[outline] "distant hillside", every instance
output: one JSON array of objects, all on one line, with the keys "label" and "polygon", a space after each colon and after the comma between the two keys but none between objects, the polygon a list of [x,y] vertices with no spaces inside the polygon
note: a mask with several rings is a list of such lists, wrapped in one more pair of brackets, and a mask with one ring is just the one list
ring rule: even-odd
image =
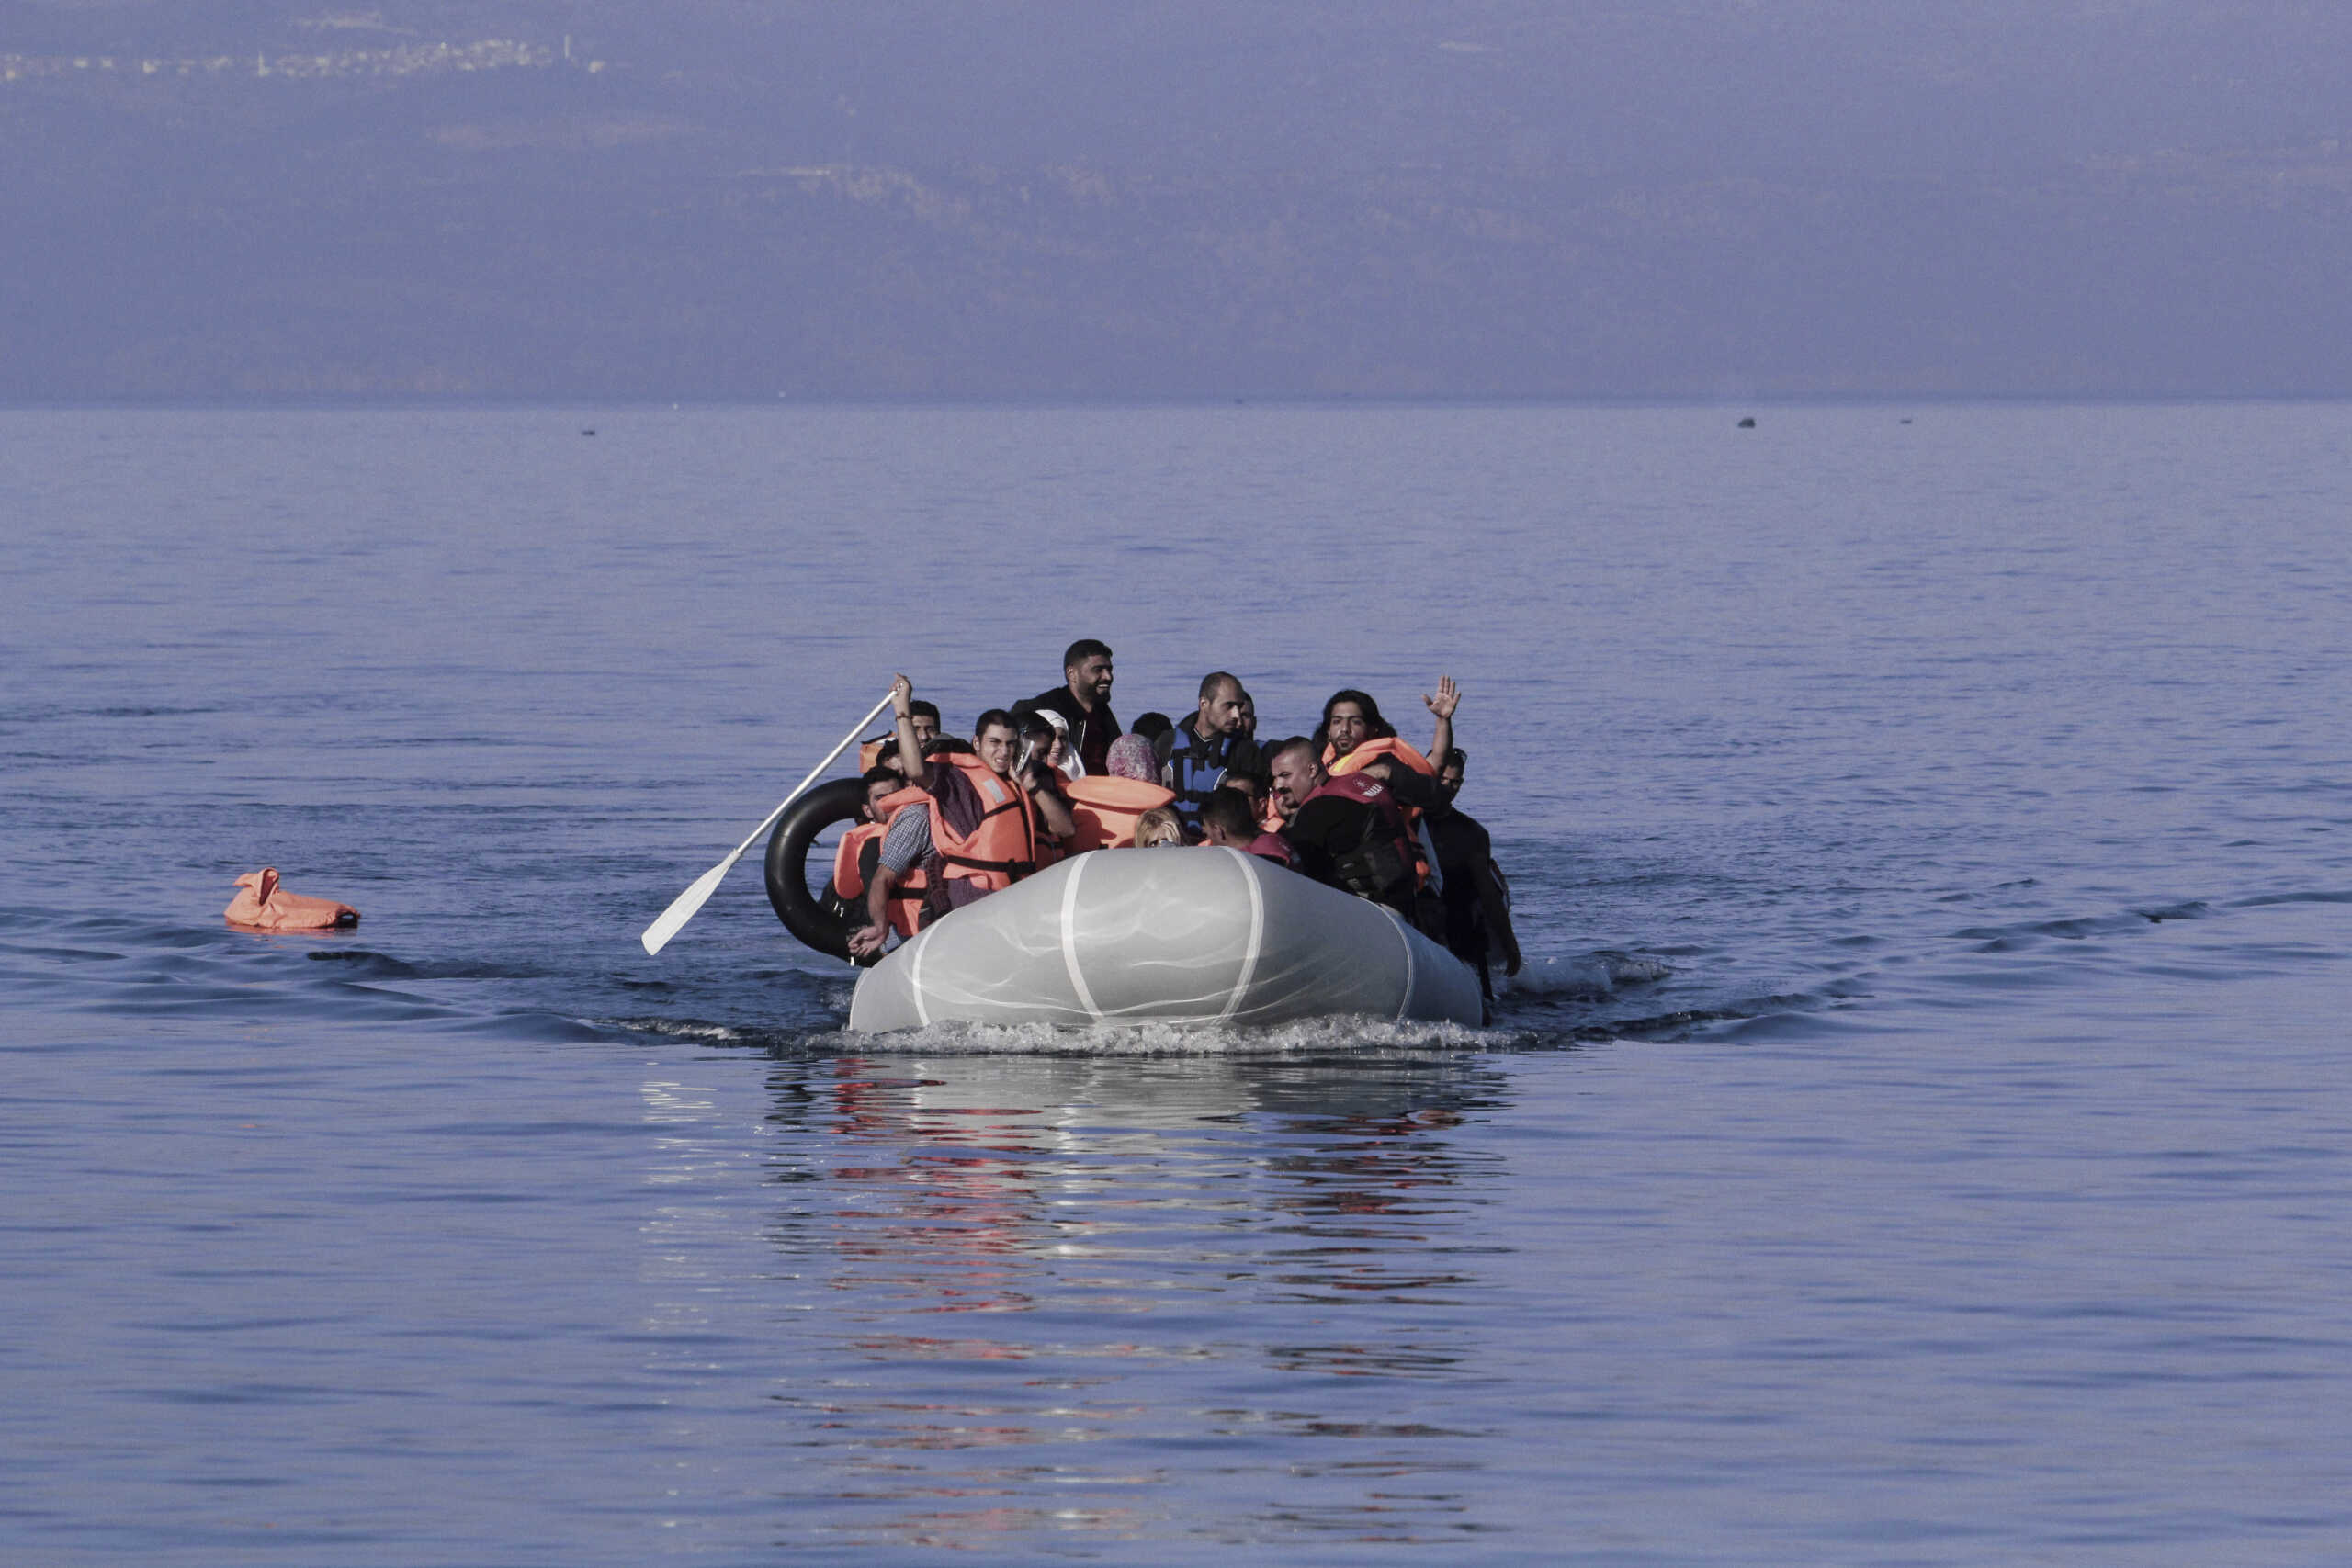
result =
[{"label": "distant hillside", "polygon": [[[1949,132],[2064,84],[2026,58],[1994,66],[1921,35],[1821,57],[1786,20],[1725,3],[1661,6],[1648,21],[1528,6],[1169,6],[470,4],[303,9],[236,3],[20,5],[0,39],[0,399],[311,395],[792,396],[1656,395],[1879,392],[2352,393],[2352,312],[2339,259],[2352,248],[2352,162],[2324,64],[2273,59],[2263,105],[2230,107],[2227,6],[2185,7],[2217,28],[2140,66],[2143,95],[2215,106],[2195,125],[2151,130],[2129,99],[1969,139]],[[2352,42],[2352,27],[2314,10],[2301,22],[2315,42]],[[2093,26],[2064,6],[2022,30]]]}]

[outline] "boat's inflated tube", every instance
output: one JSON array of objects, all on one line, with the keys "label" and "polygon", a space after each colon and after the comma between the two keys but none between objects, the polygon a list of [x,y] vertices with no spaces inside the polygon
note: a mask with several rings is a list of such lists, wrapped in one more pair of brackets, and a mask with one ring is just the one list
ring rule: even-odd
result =
[{"label": "boat's inflated tube", "polygon": [[820,833],[836,824],[856,820],[865,806],[867,787],[861,778],[833,781],[813,789],[791,804],[772,832],[765,858],[766,889],[773,908],[788,932],[811,949],[836,958],[848,958],[847,936],[854,925],[863,925],[863,918],[843,910],[836,900],[820,897],[808,889],[806,866],[809,850]]},{"label": "boat's inflated tube", "polygon": [[881,1032],[949,1021],[1094,1026],[1167,1024],[1249,1026],[1338,1013],[1478,1025],[1483,1009],[1476,974],[1390,911],[1235,849],[1103,850],[1081,854],[943,918],[860,976],[848,1021],[853,1031]]}]

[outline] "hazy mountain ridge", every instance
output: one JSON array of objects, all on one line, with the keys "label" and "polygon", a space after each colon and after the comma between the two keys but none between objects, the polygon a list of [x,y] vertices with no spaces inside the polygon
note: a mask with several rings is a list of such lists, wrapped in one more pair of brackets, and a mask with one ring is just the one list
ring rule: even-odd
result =
[{"label": "hazy mountain ridge", "polygon": [[[0,54],[0,85],[40,79],[65,80],[84,75],[139,77],[241,76],[317,79],[354,77],[399,77],[440,72],[552,67],[565,61],[555,50],[508,39],[487,39],[463,43],[414,43],[379,49],[273,54],[265,49],[249,55],[147,56]],[[603,70],[602,61],[584,61],[580,67],[593,73]]]},{"label": "hazy mountain ridge", "polygon": [[[2328,134],[2227,144],[2219,126],[2135,145],[2069,123],[1979,152],[1925,137],[1871,158],[1842,158],[1838,105],[1707,157],[1702,122],[1642,134],[1545,93],[1604,71],[1561,39],[1653,55],[1676,43],[1698,51],[1686,81],[1711,82],[1821,7],[1686,4],[1654,14],[1515,6],[1329,8],[1125,7],[1091,32],[1067,8],[679,5],[672,11],[584,2],[300,10],[250,5],[40,6],[49,37],[0,35],[11,56],[229,59],[250,35],[262,58],[507,61],[494,69],[51,73],[0,84],[0,139],[40,154],[0,162],[0,199],[30,219],[0,232],[0,396],[14,399],[284,395],[796,396],[1645,395],[1721,392],[2352,391],[2328,344],[2352,335],[2336,258],[2352,238],[2352,168],[2339,128],[2284,103],[2244,121],[2275,133],[2309,120]],[[1903,62],[1869,81],[1876,92],[1989,70],[1960,35],[1849,41],[1842,69],[1874,49]],[[1787,102],[1826,69],[1819,63],[1744,90],[1755,103]],[[1620,117],[1655,128],[1699,109],[1655,91]],[[1126,79],[1097,80],[1106,60],[1141,51]],[[2085,9],[2058,6],[2040,28],[2084,27]],[[2274,82],[2303,82],[2305,63],[2281,60]]]}]

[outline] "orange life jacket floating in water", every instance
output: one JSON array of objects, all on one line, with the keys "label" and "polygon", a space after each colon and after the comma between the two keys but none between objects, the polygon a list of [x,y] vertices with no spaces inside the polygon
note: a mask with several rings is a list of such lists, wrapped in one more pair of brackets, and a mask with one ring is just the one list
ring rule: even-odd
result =
[{"label": "orange life jacket floating in water", "polygon": [[276,868],[266,868],[236,879],[241,891],[224,911],[225,918],[233,924],[259,930],[323,930],[356,926],[360,918],[357,909],[334,900],[294,894],[282,889]]},{"label": "orange life jacket floating in water", "polygon": [[982,815],[968,835],[956,833],[948,824],[936,798],[924,792],[934,852],[941,861],[944,881],[967,883],[985,892],[996,892],[1034,873],[1037,865],[1037,836],[1033,807],[1026,793],[1015,783],[1001,777],[974,754],[950,752],[929,760],[931,767],[952,766],[964,775],[982,802]]},{"label": "orange life jacket floating in water", "polygon": [[1170,806],[1178,798],[1175,792],[1159,784],[1114,775],[1089,775],[1070,781],[1063,787],[1078,830],[1062,844],[1063,853],[1073,854],[1090,850],[1132,846],[1137,821],[1146,811]]}]

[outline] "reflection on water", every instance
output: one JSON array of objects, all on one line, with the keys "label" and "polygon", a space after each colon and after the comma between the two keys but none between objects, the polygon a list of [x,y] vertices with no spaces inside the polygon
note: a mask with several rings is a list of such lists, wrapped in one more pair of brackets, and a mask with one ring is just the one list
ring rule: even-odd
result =
[{"label": "reflection on water", "polygon": [[825,1515],[827,1540],[969,1545],[1032,1531],[1193,1533],[1237,1540],[1302,1532],[1398,1540],[1442,1539],[1463,1506],[1442,1480],[1476,1461],[1448,1440],[1480,1435],[1443,1418],[1447,1382],[1473,1361],[1464,1326],[1482,1288],[1476,1217],[1499,1189],[1498,1159],[1456,1147],[1452,1130],[1499,1105],[1499,1076],[1457,1058],[1332,1062],[881,1056],[789,1065],[774,1074],[776,1288],[805,1343],[775,1402],[792,1420],[803,1466],[787,1483]]},{"label": "reflection on water", "polygon": [[[2350,1540],[2352,1058],[2342,1047],[2352,892],[2352,666],[2324,627],[2352,623],[2345,409],[2285,407],[1790,409],[1736,443],[1710,410],[617,410],[589,452],[561,411],[14,412],[0,420],[2,513],[0,736],[7,1327],[0,1336],[0,1537],[6,1563],[857,1562],[1094,1559],[1364,1562],[1356,1537],[1444,1542],[1443,1560],[1767,1562],[2329,1562]],[[1473,809],[1496,833],[1531,959],[1492,1033],[1291,1028],[1234,1062],[1143,1032],[1113,1061],[1018,1030],[840,1037],[851,975],[789,949],[747,866],[657,961],[634,937],[905,663],[960,716],[1039,683],[1069,629],[975,638],[964,619],[833,615],[897,594],[910,550],[979,603],[1030,603],[1038,562],[1175,547],[1214,554],[1246,586],[1226,626],[1269,721],[1295,728],[1342,678],[1411,705],[1432,649],[1298,581],[1409,581],[1425,626],[1468,626]],[[1136,707],[1186,694],[1210,623],[1192,597],[1146,592],[1114,624]],[[230,879],[267,861],[367,910],[359,933],[313,940],[223,930]],[[1433,525],[1464,570],[1427,571]]]}]

